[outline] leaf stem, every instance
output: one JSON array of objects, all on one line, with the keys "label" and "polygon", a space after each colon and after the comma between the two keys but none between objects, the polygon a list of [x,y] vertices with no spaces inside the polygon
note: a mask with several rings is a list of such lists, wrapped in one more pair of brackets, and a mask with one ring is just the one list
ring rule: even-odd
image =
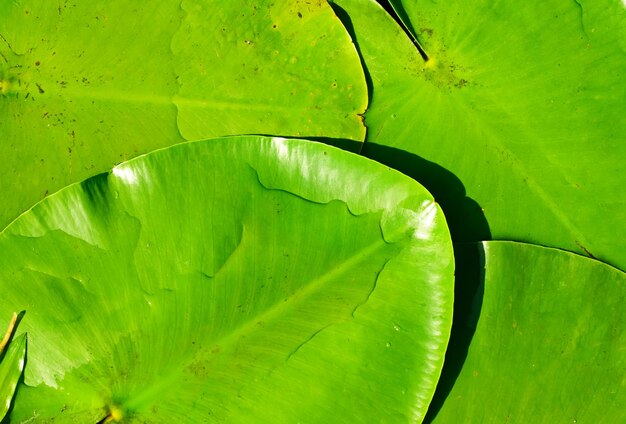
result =
[{"label": "leaf stem", "polygon": [[1,342],[0,343],[0,355],[3,352],[7,344],[8,344],[13,333],[17,322],[18,316],[18,314],[14,312],[6,332]]}]

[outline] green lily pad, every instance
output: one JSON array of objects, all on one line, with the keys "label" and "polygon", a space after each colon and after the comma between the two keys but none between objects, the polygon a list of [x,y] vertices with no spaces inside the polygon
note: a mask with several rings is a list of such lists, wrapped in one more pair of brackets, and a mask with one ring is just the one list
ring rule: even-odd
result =
[{"label": "green lily pad", "polygon": [[251,136],[182,144],[132,160],[106,173],[51,195],[0,233],[0,290],[4,296],[0,312],[21,308],[28,311],[21,325],[29,334],[28,364],[25,373],[25,386],[19,388],[11,423],[34,418],[59,422],[81,422],[122,419],[126,422],[302,422],[363,421],[404,422],[423,418],[439,377],[451,324],[453,288],[453,262],[451,241],[442,213],[426,189],[400,173],[356,155],[318,143]]},{"label": "green lily pad", "polygon": [[624,313],[626,302],[626,273],[591,259],[558,250],[511,242],[485,242],[484,291],[481,309],[473,311],[478,317],[476,328],[465,327],[473,336],[462,370],[453,382],[442,379],[442,385],[453,384],[448,394],[439,390],[430,413],[433,423],[472,422],[510,422],[617,423],[626,421],[626,319]]},{"label": "green lily pad", "polygon": [[[622,195],[626,180],[623,166],[626,155],[626,118],[626,8],[621,0],[500,2],[486,1],[391,1],[410,30],[416,36],[429,59],[425,62],[413,42],[380,6],[368,0],[335,0],[347,13],[372,84],[372,100],[366,116],[368,135],[363,153],[382,162],[386,149],[393,148],[410,153],[437,164],[457,176],[464,185],[467,195],[482,206],[493,238],[523,241],[565,249],[598,258],[626,271],[626,239],[618,229],[626,220],[626,204]],[[398,154],[384,160],[393,167],[402,159]]]},{"label": "green lily pad", "polygon": [[0,228],[50,193],[104,171],[129,158],[182,141],[227,135],[250,134],[327,137],[363,141],[365,130],[359,115],[367,106],[367,93],[360,61],[348,34],[326,2],[259,1],[245,5],[214,0],[161,1],[140,6],[125,1],[89,2],[15,0],[0,3],[0,157],[4,158],[0,174],[1,203]]},{"label": "green lily pad", "polygon": [[0,422],[5,417],[11,406],[15,391],[24,368],[26,349],[26,334],[22,334],[13,340],[8,346],[0,362]]}]

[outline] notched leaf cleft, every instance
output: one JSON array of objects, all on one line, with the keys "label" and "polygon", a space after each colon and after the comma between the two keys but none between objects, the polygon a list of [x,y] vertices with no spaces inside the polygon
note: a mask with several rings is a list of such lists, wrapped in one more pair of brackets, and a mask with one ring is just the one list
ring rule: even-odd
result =
[{"label": "notched leaf cleft", "polygon": [[112,406],[108,414],[105,418],[98,422],[98,424],[106,424],[110,423],[121,422],[124,417],[123,411],[118,407],[114,406]]}]

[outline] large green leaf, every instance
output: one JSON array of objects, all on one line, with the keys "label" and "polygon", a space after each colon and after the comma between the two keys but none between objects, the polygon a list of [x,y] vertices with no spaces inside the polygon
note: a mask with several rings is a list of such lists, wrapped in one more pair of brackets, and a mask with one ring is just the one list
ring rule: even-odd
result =
[{"label": "large green leaf", "polygon": [[[621,0],[530,1],[522,2],[479,0],[442,2],[419,0],[392,2],[422,45],[429,59],[426,63],[411,40],[380,6],[370,0],[335,0],[347,13],[372,83],[372,101],[366,116],[368,136],[363,152],[368,156],[402,168],[403,155],[388,153],[394,149],[417,155],[450,171],[464,184],[467,195],[483,207],[493,238],[519,240],[576,251],[626,269],[626,240],[618,230],[626,220],[626,199],[622,194],[626,181],[623,165],[626,158],[626,8]],[[417,168],[408,174],[423,172]]]},{"label": "large green leaf", "polygon": [[133,422],[403,422],[421,419],[431,399],[440,371],[451,325],[453,266],[451,240],[442,214],[426,190],[402,174],[364,158],[322,144],[296,140],[244,137],[182,144],[129,161],[106,173],[51,195],[0,233],[0,313],[18,308],[27,310],[22,326],[30,339],[24,386],[18,390],[12,421],[55,418],[55,422],[90,422],[122,416]]},{"label": "large green leaf", "polygon": [[159,1],[139,5],[125,1],[90,2],[16,0],[0,2],[0,156],[3,162],[0,171],[0,228],[47,194],[105,170],[126,159],[179,141],[237,134],[267,134],[289,136],[319,136],[362,141],[365,129],[358,114],[366,110],[367,94],[360,61],[348,34],[325,1],[301,2],[290,0],[267,0],[247,3],[212,0]]},{"label": "large green leaf", "polygon": [[26,348],[26,334],[22,334],[16,338],[9,344],[7,349],[3,356],[1,354],[0,369],[0,421],[2,421],[11,406],[15,391],[24,368]]},{"label": "large green leaf", "polygon": [[509,423],[626,423],[626,364],[626,274],[592,259],[557,250],[511,242],[485,242],[484,247],[484,294],[479,292],[474,313],[478,318],[476,327],[466,326],[464,332],[474,333],[461,373],[449,379],[443,378],[440,386],[452,386],[449,392],[439,390],[431,413],[435,423],[478,422]]}]

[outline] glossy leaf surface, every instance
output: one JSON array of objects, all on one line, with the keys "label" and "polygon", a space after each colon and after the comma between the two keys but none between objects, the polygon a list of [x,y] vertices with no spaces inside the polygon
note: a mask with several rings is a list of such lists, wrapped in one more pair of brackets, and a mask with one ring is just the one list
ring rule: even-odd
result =
[{"label": "glossy leaf surface", "polygon": [[122,416],[126,422],[298,422],[365,421],[404,422],[422,419],[440,374],[451,322],[453,287],[453,261],[450,237],[442,214],[426,189],[400,173],[356,155],[314,142],[256,137],[243,137],[182,144],[132,160],[105,173],[52,195],[21,217],[0,234],[0,291],[7,294],[0,306],[0,315],[9,309],[27,310],[21,326],[30,338],[24,387],[19,388],[12,421],[55,418],[55,422],[96,422],[106,417]]},{"label": "glossy leaf surface", "polygon": [[626,213],[624,160],[626,156],[626,8],[621,0],[497,2],[484,0],[439,2],[420,0],[391,2],[422,45],[429,59],[426,63],[409,37],[373,0],[336,0],[346,12],[371,79],[373,96],[366,118],[369,133],[363,154],[394,166],[399,156],[383,159],[386,149],[395,148],[435,163],[454,174],[463,184],[468,196],[476,201],[484,210],[493,238],[524,241],[576,251],[626,269],[626,239],[622,236]]},{"label": "glossy leaf surface", "polygon": [[22,334],[14,339],[8,346],[0,362],[0,421],[4,418],[11,406],[16,387],[24,369],[26,348],[26,334]]},{"label": "glossy leaf surface", "polygon": [[473,313],[477,319],[477,328],[466,327],[464,331],[474,333],[466,359],[456,381],[443,381],[439,384],[452,386],[450,393],[434,400],[435,411],[440,408],[432,423],[470,422],[510,422],[614,423],[626,421],[626,325],[626,274],[592,259],[557,250],[513,242],[485,242],[484,247],[484,292],[477,296]]},{"label": "glossy leaf surface", "polygon": [[367,95],[360,61],[348,34],[326,2],[281,0],[240,3],[215,0],[162,1],[139,5],[124,1],[86,2],[18,0],[0,2],[0,193],[0,229],[47,194],[101,172],[131,157],[182,141],[227,135],[258,134],[331,137],[362,141],[365,131],[359,115],[366,109]]}]

